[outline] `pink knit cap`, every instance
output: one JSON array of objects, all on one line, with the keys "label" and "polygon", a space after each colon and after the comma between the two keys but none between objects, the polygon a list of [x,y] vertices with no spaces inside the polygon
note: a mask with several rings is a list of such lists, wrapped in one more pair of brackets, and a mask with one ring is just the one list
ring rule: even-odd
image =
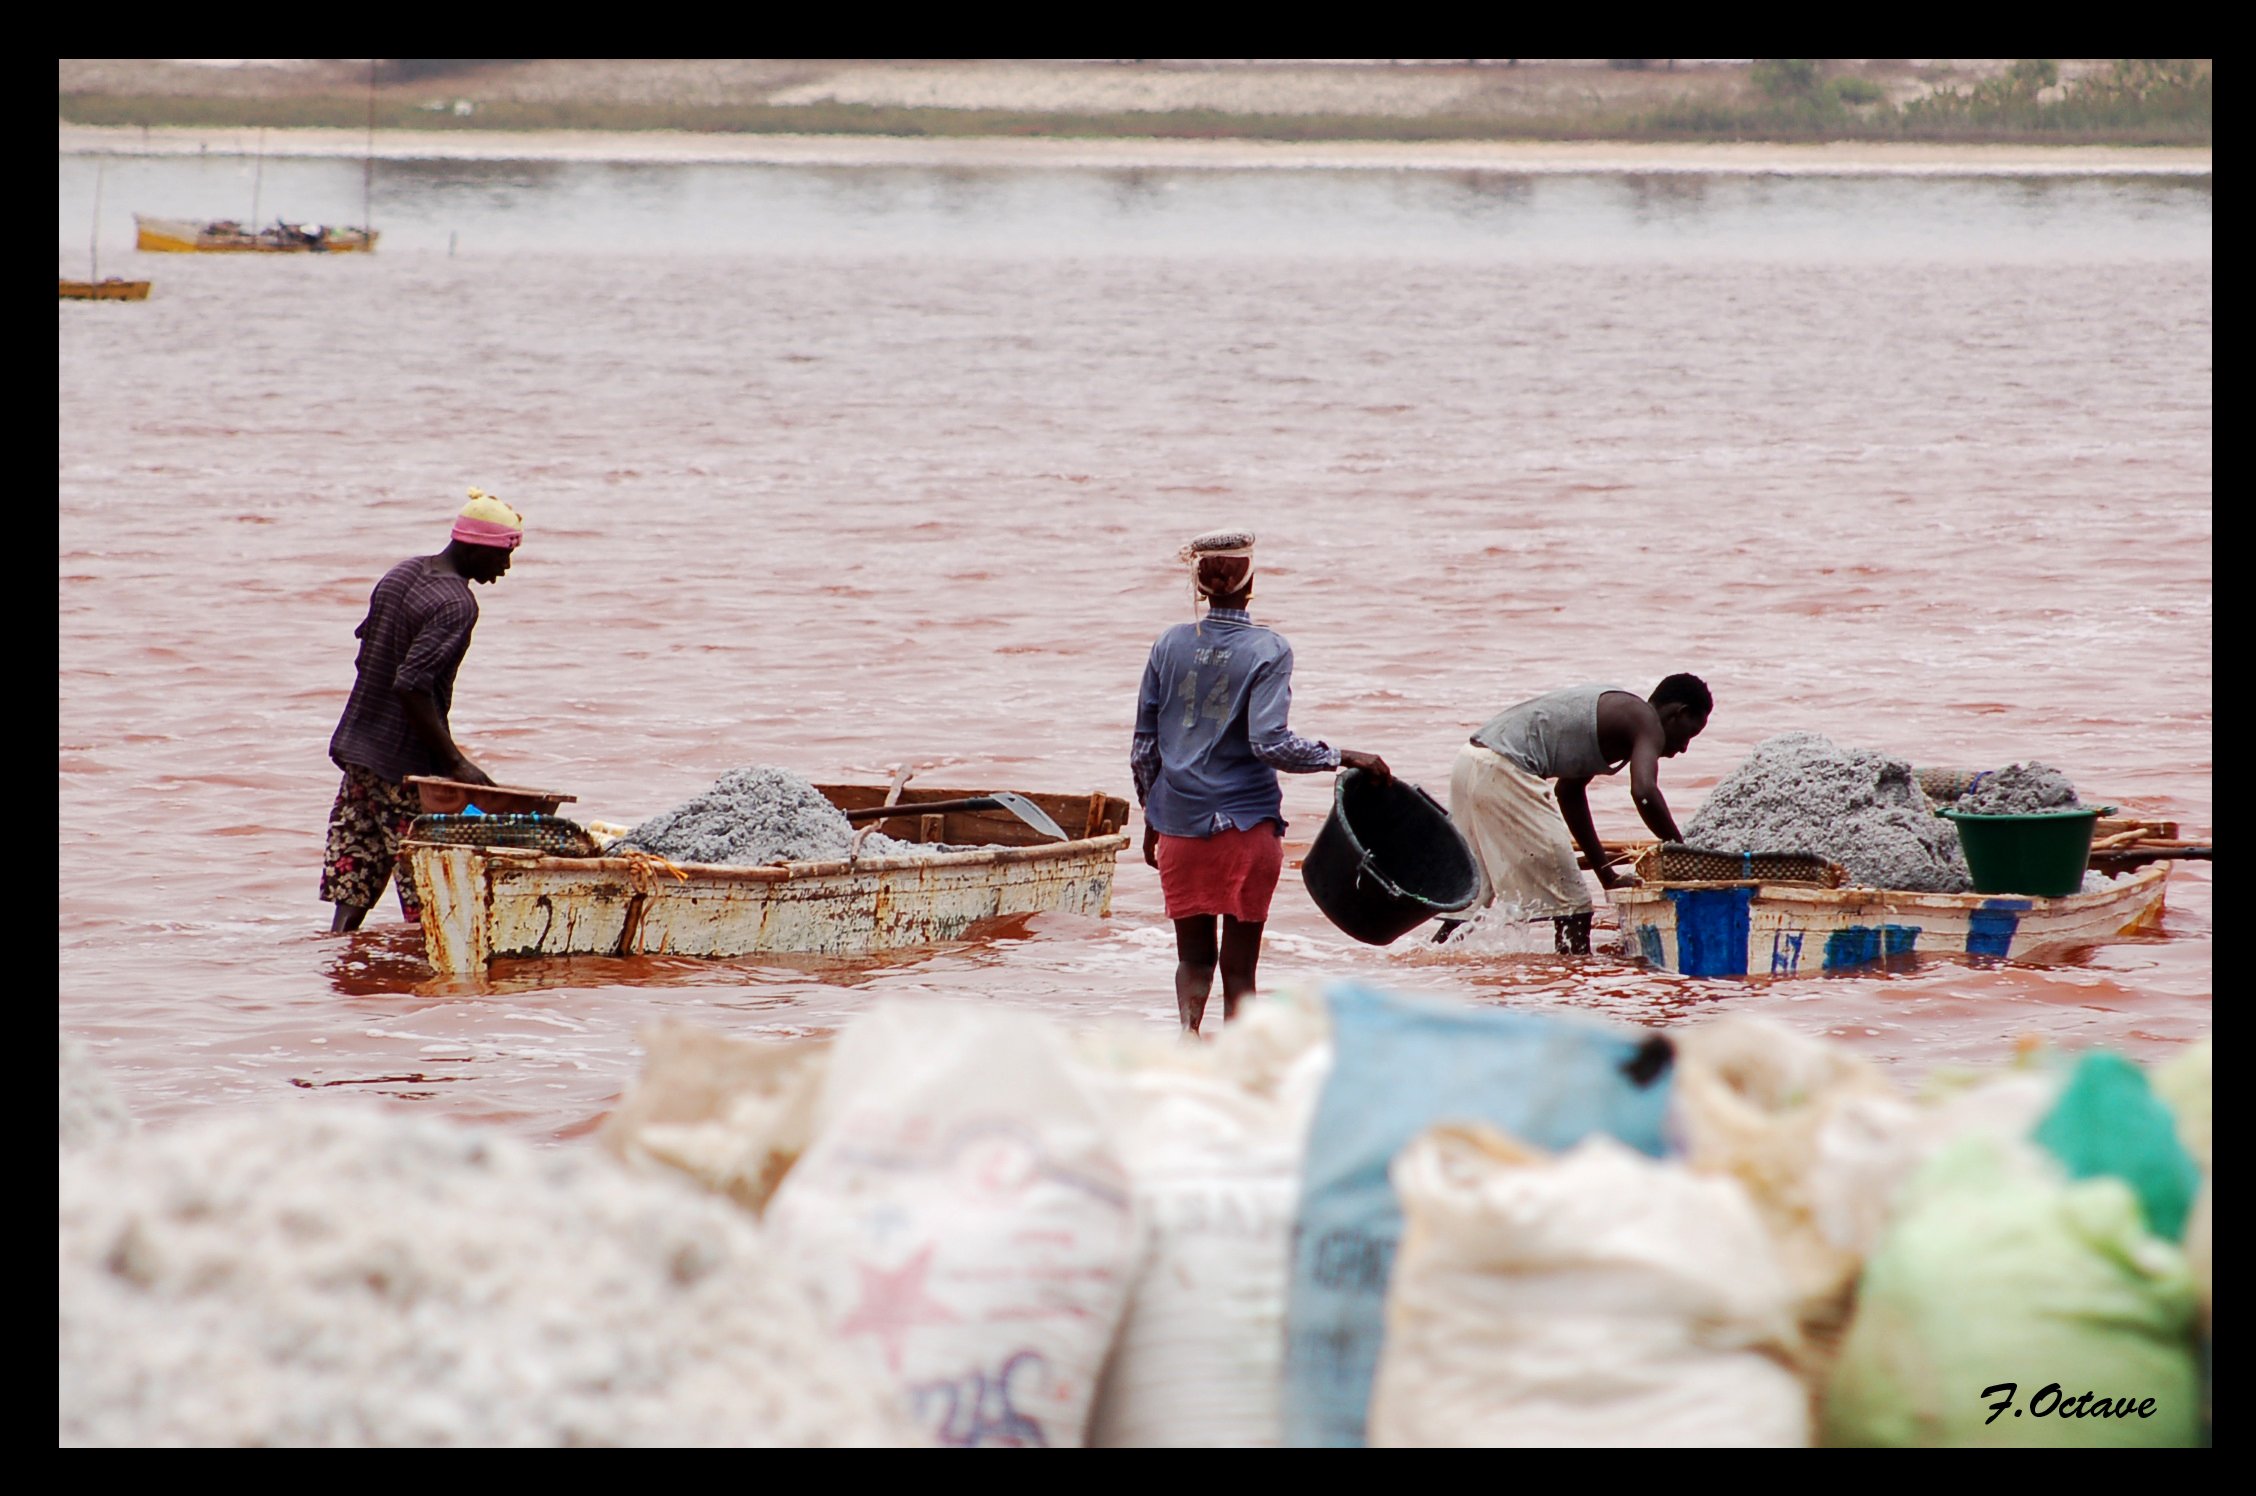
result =
[{"label": "pink knit cap", "polygon": [[452,538],[466,543],[513,550],[522,542],[523,518],[513,507],[480,489],[473,487],[468,490],[469,500],[460,512],[453,526]]}]

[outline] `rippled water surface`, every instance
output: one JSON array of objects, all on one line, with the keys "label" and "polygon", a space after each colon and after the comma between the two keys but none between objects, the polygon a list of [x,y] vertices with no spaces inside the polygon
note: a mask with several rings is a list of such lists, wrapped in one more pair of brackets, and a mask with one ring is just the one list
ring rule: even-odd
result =
[{"label": "rippled water surface", "polygon": [[[2097,798],[2206,836],[2212,812],[2211,271],[2209,179],[1589,176],[386,163],[375,185],[375,257],[135,255],[130,213],[247,216],[358,220],[359,163],[122,158],[103,168],[101,272],[153,279],[148,303],[59,306],[59,1023],[93,1042],[143,1119],[360,1093],[553,1137],[592,1127],[637,1069],[636,1029],[661,1017],[778,1034],[831,1030],[878,996],[927,993],[1171,1025],[1171,941],[1153,872],[1124,857],[1109,920],[1046,915],[996,939],[868,960],[502,962],[483,982],[437,982],[389,897],[358,936],[330,937],[315,884],[335,770],[325,759],[369,586],[395,560],[437,547],[467,484],[495,489],[529,516],[516,568],[493,589],[457,691],[456,733],[501,779],[573,790],[585,816],[634,821],[751,762],[871,783],[905,760],[929,783],[1125,794],[1132,699],[1151,637],[1189,612],[1173,549],[1194,530],[1241,523],[1262,537],[1257,613],[1295,643],[1297,728],[1386,758],[1438,794],[1468,729],[1517,697],[1591,678],[1640,686],[1685,668],[1713,685],[1714,724],[1662,777],[1680,822],[1757,741],[1796,728],[1948,766],[2043,758]],[[2181,863],[2161,933],[2054,967],[1955,964],[1787,981],[1692,981],[1602,958],[1357,947],[1321,919],[1289,869],[1271,922],[1265,978],[1348,971],[1405,988],[1645,1022],[1760,1011],[1907,1067],[1998,1060],[2025,1034],[2158,1056],[2210,1029],[2210,870]],[[59,158],[59,268],[85,273],[96,167]],[[1329,776],[1287,780],[1294,845],[1321,824]],[[1602,833],[1641,834],[1622,783],[1592,789]]]}]

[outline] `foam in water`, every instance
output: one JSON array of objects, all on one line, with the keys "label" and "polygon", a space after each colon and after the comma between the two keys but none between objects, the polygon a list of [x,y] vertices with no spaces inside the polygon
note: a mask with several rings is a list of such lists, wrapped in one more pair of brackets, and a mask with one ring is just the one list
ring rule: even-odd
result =
[{"label": "foam in water", "polygon": [[111,1079],[83,1042],[68,1034],[59,1034],[59,1148],[78,1149],[132,1132],[136,1125]]}]

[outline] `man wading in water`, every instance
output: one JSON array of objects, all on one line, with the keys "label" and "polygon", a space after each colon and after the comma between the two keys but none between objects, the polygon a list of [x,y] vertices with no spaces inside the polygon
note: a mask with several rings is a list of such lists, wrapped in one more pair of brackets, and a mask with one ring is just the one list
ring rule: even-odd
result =
[{"label": "man wading in water", "polygon": [[442,553],[405,560],[386,573],[372,591],[368,614],[358,629],[357,680],[330,744],[330,755],[344,776],[330,816],[320,897],[336,905],[331,932],[356,931],[396,872],[399,904],[408,922],[420,922],[420,907],[399,845],[420,810],[420,797],[405,778],[421,774],[486,785],[494,781],[454,743],[448,725],[454,682],[480,611],[469,584],[494,582],[507,572],[522,535],[522,515],[500,500],[473,487]]},{"label": "man wading in water", "polygon": [[[1644,699],[1625,689],[1584,686],[1557,691],[1508,708],[1484,725],[1458,753],[1450,780],[1450,817],[1476,853],[1485,883],[1483,907],[1501,898],[1524,919],[1552,917],[1560,954],[1588,954],[1593,905],[1575,858],[1577,844],[1604,889],[1636,881],[1611,869],[1593,824],[1586,793],[1589,780],[1630,765],[1632,798],[1647,827],[1664,842],[1682,840],[1658,785],[1658,760],[1679,753],[1706,727],[1713,701],[1705,682],[1690,674],[1674,674]],[[1441,942],[1466,921],[1444,920],[1433,938]]]},{"label": "man wading in water", "polygon": [[1178,554],[1191,569],[1194,598],[1210,603],[1203,621],[1175,625],[1155,641],[1142,680],[1130,758],[1135,785],[1145,816],[1144,858],[1160,872],[1167,914],[1175,924],[1178,955],[1175,983],[1180,1021],[1186,1033],[1198,1033],[1219,959],[1226,1022],[1236,1017],[1241,1000],[1253,993],[1263,928],[1282,864],[1281,790],[1276,771],[1303,773],[1354,767],[1386,780],[1390,772],[1380,757],[1298,737],[1288,727],[1292,649],[1280,635],[1251,621],[1254,536],[1231,531],[1199,537]]}]

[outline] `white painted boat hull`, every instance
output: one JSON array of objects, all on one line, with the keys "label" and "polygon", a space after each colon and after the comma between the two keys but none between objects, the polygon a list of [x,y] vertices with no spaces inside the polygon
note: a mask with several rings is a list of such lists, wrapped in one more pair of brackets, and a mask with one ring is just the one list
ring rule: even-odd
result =
[{"label": "white painted boat hull", "polygon": [[1645,885],[1611,891],[1626,954],[1658,967],[1692,976],[1791,976],[1850,969],[1901,956],[1946,954],[2044,962],[2156,924],[2161,916],[2169,864],[2148,866],[2113,882],[2108,889],[2050,899],[2015,895],[1950,894],[1786,884],[1704,883]]},{"label": "white painted boat hull", "polygon": [[563,858],[512,848],[407,843],[409,861],[421,901],[427,958],[441,974],[479,974],[493,958],[587,954],[733,957],[764,952],[859,954],[954,939],[984,921],[1055,910],[1102,916],[1109,913],[1115,859],[1130,839],[1116,834],[1029,847],[997,847],[929,856],[753,867],[669,866],[653,859]]}]

